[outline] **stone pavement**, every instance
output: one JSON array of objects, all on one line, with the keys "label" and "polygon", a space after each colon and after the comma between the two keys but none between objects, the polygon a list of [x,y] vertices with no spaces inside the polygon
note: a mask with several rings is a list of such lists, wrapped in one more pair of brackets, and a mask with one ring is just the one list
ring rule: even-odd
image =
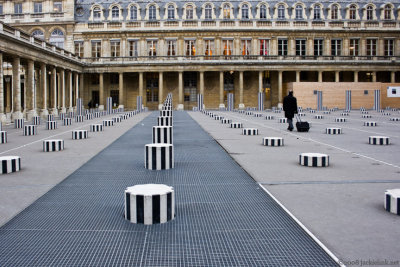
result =
[{"label": "stone pavement", "polygon": [[[335,262],[242,168],[185,112],[174,112],[175,168],[167,171],[151,171],[144,168],[144,145],[151,142],[151,127],[155,125],[158,112],[154,112],[124,134],[2,227],[0,231],[0,266],[336,266]],[[132,224],[124,219],[124,188],[142,183],[163,183],[174,187],[176,195],[176,218],[168,223],[149,226]],[[30,169],[25,169],[26,175]]]},{"label": "stone pavement", "polygon": [[[391,263],[395,266],[400,265],[400,245],[398,241],[400,234],[400,217],[385,211],[383,207],[385,189],[400,188],[400,122],[389,121],[389,117],[370,111],[372,119],[362,119],[359,111],[351,111],[346,123],[335,123],[333,118],[340,117],[340,111],[325,115],[324,119],[314,119],[314,114],[306,112],[304,119],[312,123],[310,132],[306,133],[290,132],[286,130],[287,124],[279,124],[276,119],[283,117],[283,113],[263,112],[262,118],[231,112],[211,111],[226,118],[243,123],[245,127],[254,127],[260,130],[259,136],[243,136],[240,129],[234,129],[199,112],[190,112],[191,116],[237,161],[239,165],[274,196],[344,263],[350,264],[362,260],[383,264]],[[298,162],[298,155],[304,152],[324,153],[330,155],[330,166],[325,168],[316,168],[300,166]],[[367,144],[369,135],[382,135],[389,136],[392,144],[388,146],[375,146]],[[262,145],[262,137],[284,137],[284,147],[267,147]],[[325,135],[325,127],[343,127],[343,135]],[[377,121],[378,127],[363,127],[363,121]],[[275,116],[275,120],[266,120],[265,115]],[[392,112],[392,117],[400,116],[399,112]]]}]

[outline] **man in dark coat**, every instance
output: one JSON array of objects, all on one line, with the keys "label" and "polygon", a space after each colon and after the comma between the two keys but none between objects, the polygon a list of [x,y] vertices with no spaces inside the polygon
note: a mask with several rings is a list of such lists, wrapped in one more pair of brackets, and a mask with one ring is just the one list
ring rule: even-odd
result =
[{"label": "man in dark coat", "polygon": [[298,112],[297,104],[297,100],[293,95],[293,91],[289,91],[289,92],[288,96],[284,97],[283,102],[283,109],[285,113],[285,116],[289,125],[288,130],[291,131],[293,130],[293,120],[294,114],[297,114]]}]

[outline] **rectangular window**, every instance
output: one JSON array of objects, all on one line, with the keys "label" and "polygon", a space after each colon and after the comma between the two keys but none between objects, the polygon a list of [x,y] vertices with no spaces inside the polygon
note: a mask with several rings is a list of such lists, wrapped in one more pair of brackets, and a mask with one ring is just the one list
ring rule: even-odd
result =
[{"label": "rectangular window", "polygon": [[42,2],[34,2],[34,13],[42,13]]},{"label": "rectangular window", "polygon": [[323,54],[323,41],[325,40],[321,39],[314,39],[314,56],[322,56]]},{"label": "rectangular window", "polygon": [[331,42],[331,55],[334,56],[340,56],[341,54],[342,40],[340,39],[332,39]]},{"label": "rectangular window", "polygon": [[233,51],[233,40],[222,40],[222,43],[223,55],[230,56],[232,55]]},{"label": "rectangular window", "polygon": [[53,12],[61,12],[63,11],[62,6],[62,1],[54,1],[53,4]]},{"label": "rectangular window", "polygon": [[84,54],[84,48],[83,44],[84,45],[83,41],[75,41],[75,54],[80,57],[83,58]]},{"label": "rectangular window", "polygon": [[112,40],[111,42],[110,40],[111,53],[111,57],[119,57],[120,55],[120,41],[118,40]]},{"label": "rectangular window", "polygon": [[148,40],[147,43],[148,56],[157,56],[157,40]]},{"label": "rectangular window", "polygon": [[261,56],[265,56],[270,55],[270,40],[268,39],[260,39],[260,54]]},{"label": "rectangular window", "polygon": [[296,56],[305,56],[306,54],[306,40],[304,39],[296,39]]},{"label": "rectangular window", "polygon": [[14,13],[17,14],[22,14],[23,10],[22,9],[22,3],[14,3]]},{"label": "rectangular window", "polygon": [[101,57],[101,41],[93,41],[91,42],[92,46],[92,57],[97,58]]},{"label": "rectangular window", "polygon": [[185,40],[185,44],[186,56],[194,56],[196,55],[195,40]]},{"label": "rectangular window", "polygon": [[251,40],[247,39],[245,40],[241,40],[241,52],[243,56],[246,56],[251,55]]},{"label": "rectangular window", "polygon": [[166,42],[166,46],[167,56],[176,56],[176,40],[167,40]]},{"label": "rectangular window", "polygon": [[351,56],[358,56],[359,54],[359,39],[350,39],[349,54]]},{"label": "rectangular window", "polygon": [[394,56],[394,39],[386,39],[384,40],[385,50],[385,56]]},{"label": "rectangular window", "polygon": [[211,59],[211,57],[214,53],[214,39],[207,39],[205,40],[204,41],[204,54],[206,57],[206,59]]},{"label": "rectangular window", "polygon": [[367,40],[366,55],[369,56],[376,56],[377,52],[377,40],[375,39],[367,39],[366,42]]},{"label": "rectangular window", "polygon": [[151,78],[147,78],[146,83],[146,98],[147,102],[158,102],[158,91],[159,87],[158,82],[159,82],[158,77],[154,77],[154,76]]},{"label": "rectangular window", "polygon": [[288,40],[286,39],[278,39],[278,55],[281,56],[286,56],[288,53]]},{"label": "rectangular window", "polygon": [[132,57],[137,57],[138,55],[138,41],[134,40],[130,40],[129,42],[128,40],[129,50],[129,56]]}]

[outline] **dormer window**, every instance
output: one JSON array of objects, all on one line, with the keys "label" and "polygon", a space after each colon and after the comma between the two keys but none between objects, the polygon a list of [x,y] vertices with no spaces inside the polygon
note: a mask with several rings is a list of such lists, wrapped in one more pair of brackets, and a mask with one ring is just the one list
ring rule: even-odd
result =
[{"label": "dormer window", "polygon": [[155,5],[151,5],[149,8],[149,20],[156,20],[156,7]]},{"label": "dormer window", "polygon": [[100,7],[95,7],[93,10],[93,20],[98,21],[102,20],[101,19],[101,11]]},{"label": "dormer window", "polygon": [[173,5],[169,5],[167,9],[168,15],[168,19],[170,20],[174,20],[175,18],[175,7]]},{"label": "dormer window", "polygon": [[284,4],[283,6],[282,4],[278,6],[278,19],[285,19],[285,9]]},{"label": "dormer window", "polygon": [[192,5],[188,5],[186,8],[186,19],[189,20],[193,20],[194,18],[193,14],[194,10]]},{"label": "dormer window", "polygon": [[115,5],[112,9],[112,20],[119,20],[119,11],[120,11],[118,7],[116,6]]},{"label": "dormer window", "polygon": [[205,7],[205,19],[208,20],[212,19],[212,6],[209,4],[208,3]]},{"label": "dormer window", "polygon": [[349,19],[352,20],[356,20],[356,15],[357,9],[356,5],[351,5],[349,11]]},{"label": "dormer window", "polygon": [[321,9],[320,5],[315,5],[314,10],[314,20],[320,20],[321,18]]},{"label": "dormer window", "polygon": [[32,33],[32,35],[36,38],[44,40],[44,35],[43,31],[39,30],[34,30]]},{"label": "dormer window", "polygon": [[331,11],[331,19],[333,20],[337,20],[338,18],[338,13],[339,9],[337,5],[333,5]]},{"label": "dormer window", "polygon": [[392,18],[392,9],[390,5],[388,3],[384,8],[384,19],[387,20],[391,20]]},{"label": "dormer window", "polygon": [[242,5],[242,19],[249,19],[249,8],[247,4],[243,4],[245,5]]},{"label": "dormer window", "polygon": [[62,1],[54,1],[53,4],[53,12],[60,13],[58,12],[62,12]]},{"label": "dormer window", "polygon": [[226,19],[230,19],[230,13],[231,9],[229,5],[227,4],[226,3],[223,7],[223,18]]},{"label": "dormer window", "polygon": [[366,19],[369,20],[373,20],[373,8],[372,6],[368,6],[366,10]]},{"label": "dormer window", "polygon": [[266,19],[267,17],[267,10],[266,5],[262,4],[260,7],[260,19]]},{"label": "dormer window", "polygon": [[296,19],[303,19],[303,7],[301,5],[297,5],[295,9]]},{"label": "dormer window", "polygon": [[137,11],[137,6],[134,5],[130,7],[130,20],[137,20],[137,13],[138,9]]}]

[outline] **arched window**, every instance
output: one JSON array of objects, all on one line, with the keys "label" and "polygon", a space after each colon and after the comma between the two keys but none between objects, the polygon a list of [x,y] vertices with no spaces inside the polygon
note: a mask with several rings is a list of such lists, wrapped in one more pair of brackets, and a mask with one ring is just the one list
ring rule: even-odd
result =
[{"label": "arched window", "polygon": [[119,11],[120,11],[118,7],[116,6],[115,5],[112,9],[112,20],[119,20]]},{"label": "arched window", "polygon": [[331,11],[331,18],[332,20],[336,20],[338,19],[338,15],[339,9],[337,5],[333,5]]},{"label": "arched window", "polygon": [[51,34],[49,42],[52,44],[57,46],[61,48],[64,48],[64,33],[59,29],[55,29]]},{"label": "arched window", "polygon": [[366,19],[369,20],[373,20],[373,8],[372,6],[368,6],[366,10]]},{"label": "arched window", "polygon": [[392,10],[392,9],[390,5],[388,3],[384,8],[384,19],[387,20],[391,20],[392,18],[392,14],[391,16]]},{"label": "arched window", "polygon": [[130,7],[130,20],[137,20],[137,6],[133,5]]},{"label": "arched window", "polygon": [[40,39],[44,40],[44,33],[40,30],[34,30],[32,33],[33,36]]},{"label": "arched window", "polygon": [[223,19],[230,19],[230,13],[231,9],[229,5],[227,4],[226,3],[223,7]]},{"label": "arched window", "polygon": [[350,20],[354,20],[356,19],[356,15],[357,9],[356,5],[351,5],[349,11],[349,18]]},{"label": "arched window", "polygon": [[194,10],[192,5],[188,5],[186,8],[186,19],[189,20],[193,20],[194,18],[193,14],[194,14],[193,12]]},{"label": "arched window", "polygon": [[267,17],[267,10],[266,5],[262,4],[260,7],[260,19],[266,19]]},{"label": "arched window", "polygon": [[175,7],[173,5],[169,5],[167,9],[168,15],[168,19],[173,19],[171,20],[175,19]]},{"label": "arched window", "polygon": [[249,8],[247,4],[243,4],[242,7],[242,19],[249,19]]},{"label": "arched window", "polygon": [[212,6],[209,4],[208,3],[205,7],[205,19],[212,19]]},{"label": "arched window", "polygon": [[303,7],[301,5],[297,5],[295,8],[295,13],[296,17],[294,18],[299,19],[303,19]]},{"label": "arched window", "polygon": [[278,6],[278,19],[285,19],[285,8],[283,4],[282,4]]},{"label": "arched window", "polygon": [[156,7],[155,5],[151,5],[149,8],[149,20],[156,20]]},{"label": "arched window", "polygon": [[314,10],[314,19],[316,20],[320,20],[321,18],[321,9],[320,5],[315,5]]},{"label": "arched window", "polygon": [[100,7],[95,7],[93,10],[93,20],[97,21],[101,20],[101,11]]}]

